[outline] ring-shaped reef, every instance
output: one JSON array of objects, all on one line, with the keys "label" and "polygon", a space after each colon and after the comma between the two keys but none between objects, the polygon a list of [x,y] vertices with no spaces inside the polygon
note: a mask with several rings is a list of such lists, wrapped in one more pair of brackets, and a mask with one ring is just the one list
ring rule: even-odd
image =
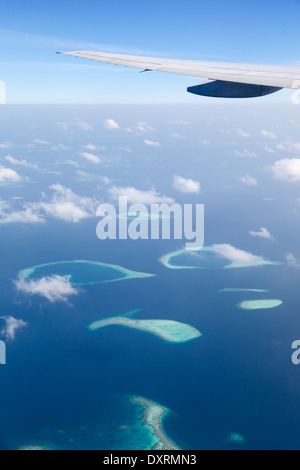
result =
[{"label": "ring-shaped reef", "polygon": [[[279,265],[280,263],[270,261],[258,256],[250,255],[248,262],[246,256],[244,261],[235,261],[224,256],[212,247],[202,247],[204,248],[185,249],[179,250],[162,256],[159,260],[164,266],[170,269],[226,269],[252,267],[267,265]],[[237,250],[244,254],[241,250]]]},{"label": "ring-shaped reef", "polygon": [[72,261],[61,261],[38,265],[21,270],[18,274],[19,278],[29,280],[37,280],[46,277],[57,275],[68,278],[73,286],[80,286],[93,285],[111,282],[115,282],[129,279],[146,278],[153,277],[153,274],[144,273],[133,271],[117,265],[108,264],[100,262],[83,260],[76,260]]}]

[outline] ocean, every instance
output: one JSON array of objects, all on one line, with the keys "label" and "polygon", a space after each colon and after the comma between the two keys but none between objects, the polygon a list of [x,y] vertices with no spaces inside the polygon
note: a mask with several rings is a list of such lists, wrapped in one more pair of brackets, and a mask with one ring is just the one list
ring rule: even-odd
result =
[{"label": "ocean", "polygon": [[[299,266],[286,260],[288,252],[299,259],[299,183],[275,178],[271,166],[285,158],[296,158],[297,154],[289,153],[287,142],[296,141],[300,131],[296,106],[264,106],[255,101],[250,105],[164,106],[1,106],[0,151],[1,167],[13,169],[20,176],[18,180],[3,180],[1,187],[1,216],[0,273],[1,317],[13,317],[27,323],[10,337],[2,318],[0,325],[7,350],[7,364],[0,367],[1,399],[0,449],[15,449],[30,445],[53,449],[150,449],[163,433],[179,449],[298,449],[300,440],[300,371],[291,361],[293,341],[299,339]],[[132,188],[173,198],[177,203],[205,204],[205,247],[230,247],[232,254],[203,263],[199,254],[196,264],[199,269],[170,269],[160,262],[161,257],[184,248],[185,240],[99,240],[96,235],[97,217],[89,212],[92,203],[111,202],[112,188]],[[88,325],[101,319],[124,315],[134,310],[133,320],[169,320],[190,325],[201,333],[199,337],[183,343],[168,342],[150,332],[114,325],[90,333]],[[30,282],[53,276],[68,276],[69,290],[59,296],[57,291],[43,290]],[[200,181],[201,193],[180,193],[173,186],[173,175]],[[237,306],[245,300],[279,299],[283,304],[271,309],[243,310]],[[96,282],[87,262],[75,268],[82,282],[71,282],[75,260],[102,263]],[[153,404],[167,410],[162,418],[151,421],[144,414]],[[116,274],[110,266],[121,267],[138,275],[111,282]],[[47,266],[24,280],[26,288],[20,284],[20,271],[41,265]],[[238,249],[251,259],[241,267],[223,268],[239,259]],[[266,226],[274,238],[250,236],[249,232]],[[134,127],[138,121],[148,122],[152,130],[140,134]],[[102,122],[111,117],[119,124],[119,129],[105,130]],[[42,221],[25,220],[24,210],[29,207]],[[276,133],[276,139],[266,140],[260,131],[266,128]],[[251,174],[257,181],[256,185],[243,184],[241,177]],[[68,220],[68,207],[77,209],[79,220]],[[98,165],[82,156],[86,151],[102,160]],[[143,397],[146,406],[131,401],[133,397]],[[250,136],[246,139],[235,130],[245,128]],[[255,257],[278,263],[260,265]],[[185,261],[195,266],[194,257],[187,255]],[[26,163],[13,165],[7,156]],[[267,292],[253,292],[234,289],[259,289]],[[61,266],[62,262],[68,262],[66,273]],[[140,277],[137,273],[146,273],[154,276]],[[146,139],[160,145],[146,145]],[[246,149],[256,156],[247,156]]]}]

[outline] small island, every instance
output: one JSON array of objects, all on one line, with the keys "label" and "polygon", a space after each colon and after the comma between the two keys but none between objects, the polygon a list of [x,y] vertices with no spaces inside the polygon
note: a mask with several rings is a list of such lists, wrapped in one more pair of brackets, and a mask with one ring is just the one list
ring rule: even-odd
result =
[{"label": "small island", "polygon": [[246,310],[266,309],[270,309],[275,308],[283,304],[282,300],[276,299],[266,299],[264,300],[260,300],[244,301],[239,304],[238,305],[239,308]]},{"label": "small island", "polygon": [[171,320],[135,320],[121,316],[115,316],[117,317],[108,318],[91,323],[87,328],[91,331],[94,331],[109,325],[119,325],[150,333],[169,343],[184,343],[193,340],[202,336],[202,334],[195,328],[187,324]]},{"label": "small island", "polygon": [[259,293],[266,293],[270,291],[263,289],[259,289],[241,288],[224,288],[222,289],[221,289],[217,292],[223,293],[227,292],[236,293],[246,292]]}]

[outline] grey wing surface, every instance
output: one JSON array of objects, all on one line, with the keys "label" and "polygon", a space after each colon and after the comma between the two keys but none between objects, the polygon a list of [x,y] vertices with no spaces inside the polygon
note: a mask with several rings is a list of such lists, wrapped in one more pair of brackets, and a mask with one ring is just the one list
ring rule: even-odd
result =
[{"label": "grey wing surface", "polygon": [[139,56],[88,51],[76,51],[74,52],[60,52],[63,54],[97,61],[107,63],[120,65],[137,68],[143,71],[150,71],[165,72],[201,78],[207,80],[188,88],[188,92],[205,96],[231,98],[248,98],[268,95],[284,88],[300,89],[300,66],[256,65],[236,63],[197,61]]}]

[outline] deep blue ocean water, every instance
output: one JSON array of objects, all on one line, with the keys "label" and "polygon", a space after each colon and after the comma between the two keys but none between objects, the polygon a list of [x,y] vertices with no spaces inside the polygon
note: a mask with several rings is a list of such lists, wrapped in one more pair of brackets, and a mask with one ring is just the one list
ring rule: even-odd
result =
[{"label": "deep blue ocean water", "polygon": [[[264,107],[254,101],[254,105],[191,107],[125,106],[51,107],[9,106],[0,108],[0,142],[12,142],[11,148],[0,150],[0,165],[12,168],[4,157],[8,155],[39,164],[39,170],[16,166],[15,170],[30,179],[14,186],[0,187],[1,200],[12,201],[12,197],[23,197],[25,202],[41,200],[41,191],[51,195],[50,185],[60,183],[81,196],[96,197],[106,202],[107,186],[103,182],[79,180],[77,170],[118,181],[117,186],[134,186],[141,190],[154,189],[183,203],[205,203],[205,244],[225,243],[284,264],[277,266],[252,267],[237,269],[171,270],[159,263],[160,256],[183,248],[184,243],[177,240],[140,241],[122,240],[101,241],[96,238],[97,217],[71,223],[49,217],[44,224],[5,223],[0,226],[0,274],[1,316],[9,315],[27,322],[27,326],[16,332],[15,340],[7,342],[7,366],[0,366],[1,399],[0,449],[13,449],[24,445],[50,443],[56,448],[91,448],[112,449],[139,448],[138,440],[143,434],[141,411],[130,403],[129,396],[144,397],[172,410],[164,422],[165,433],[182,449],[298,449],[300,440],[300,369],[291,363],[291,343],[300,337],[299,306],[299,271],[286,265],[285,256],[289,251],[299,258],[299,184],[274,180],[267,167],[287,154],[266,152],[265,147],[274,143],[261,141],[260,130],[266,128],[277,132],[279,141],[295,140],[299,134],[298,106]],[[22,269],[41,264],[73,260],[89,260],[115,265],[156,276],[80,287],[79,294],[64,302],[51,303],[41,296],[29,296],[17,291],[14,281]],[[170,319],[190,324],[204,335],[189,343],[169,344],[150,334],[117,326],[108,327],[91,334],[86,327],[90,322],[134,310],[142,309],[134,318]],[[201,181],[201,195],[187,195],[176,192],[172,186],[172,177],[177,174]],[[242,300],[280,298],[284,305],[270,310],[242,311],[237,306]],[[95,144],[104,162],[97,166],[87,162],[80,156],[83,145]],[[125,130],[142,119],[155,129],[150,136],[133,134]],[[248,231],[266,226],[275,237],[276,242],[250,237]],[[267,289],[268,293],[218,292],[225,287]],[[238,178],[250,173],[260,181],[257,187],[242,186]],[[238,158],[233,152],[245,147],[257,153],[257,159]],[[114,118],[121,127],[116,131],[103,130],[102,124],[106,118]],[[246,142],[231,130],[243,127],[253,136]],[[73,125],[77,117],[91,124],[94,130],[84,130]],[[228,441],[231,433],[239,433],[244,439],[242,445]],[[161,142],[161,148],[144,146],[144,138]],[[171,138],[172,132],[181,132],[187,139]],[[74,160],[80,166],[61,165],[67,160]],[[59,143],[65,146],[57,151],[50,148]],[[56,123],[69,122],[67,131]],[[176,119],[189,121],[189,125],[175,123]],[[36,138],[47,141],[48,145],[33,142]]]}]

